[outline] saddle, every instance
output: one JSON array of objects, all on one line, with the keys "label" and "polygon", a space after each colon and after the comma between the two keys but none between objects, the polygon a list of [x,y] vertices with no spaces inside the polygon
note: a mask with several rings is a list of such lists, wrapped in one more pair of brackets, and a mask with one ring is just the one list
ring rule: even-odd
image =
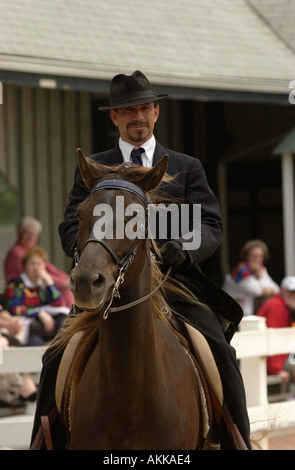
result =
[{"label": "saddle", "polygon": [[248,449],[236,425],[233,421],[223,398],[223,389],[220,376],[213,354],[205,337],[183,317],[179,314],[174,312],[174,316],[170,320],[171,325],[183,346],[191,353],[200,381],[201,390],[200,394],[204,393],[204,399],[202,403],[202,395],[201,400],[203,416],[203,435],[204,441],[202,449],[210,450],[219,449],[219,430],[222,418],[226,425],[228,434],[231,440],[234,449],[239,450],[248,450]]},{"label": "saddle", "polygon": [[223,399],[223,389],[219,373],[211,350],[206,340],[202,334],[187,322],[188,321],[178,314],[170,319],[170,324],[180,343],[190,356],[197,380],[202,414],[202,438],[201,449],[219,449],[219,435],[218,430],[222,419]]}]

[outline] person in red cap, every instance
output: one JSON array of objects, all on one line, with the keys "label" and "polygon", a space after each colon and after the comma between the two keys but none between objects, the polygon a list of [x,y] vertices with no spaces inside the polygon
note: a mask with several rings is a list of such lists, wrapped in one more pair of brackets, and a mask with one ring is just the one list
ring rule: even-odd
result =
[{"label": "person in red cap", "polygon": [[[278,328],[295,327],[295,276],[287,276],[282,280],[280,292],[276,294],[264,303],[260,308],[257,313],[258,316],[266,318],[266,325],[270,328]],[[282,378],[283,383],[295,382],[295,346],[294,351],[290,351],[290,354],[283,354],[271,356],[267,358],[267,369],[269,374],[274,375],[279,374]]]}]

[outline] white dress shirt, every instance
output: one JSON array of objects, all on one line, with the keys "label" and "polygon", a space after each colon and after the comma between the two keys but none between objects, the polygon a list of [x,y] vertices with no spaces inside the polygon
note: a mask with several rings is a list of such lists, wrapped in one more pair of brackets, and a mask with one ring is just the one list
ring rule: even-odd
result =
[{"label": "white dress shirt", "polygon": [[[144,149],[144,153],[142,153],[142,158],[143,166],[146,167],[152,167],[153,163],[153,157],[156,144],[156,141],[154,135],[151,138],[139,147]],[[122,153],[124,162],[128,162],[130,161],[130,157],[131,151],[135,148],[139,148],[125,141],[123,141],[120,137],[119,142],[119,146]]]}]

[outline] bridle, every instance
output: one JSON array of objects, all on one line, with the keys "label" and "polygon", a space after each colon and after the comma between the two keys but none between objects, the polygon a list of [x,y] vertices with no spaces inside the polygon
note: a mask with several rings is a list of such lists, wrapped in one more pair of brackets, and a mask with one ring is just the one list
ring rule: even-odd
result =
[{"label": "bridle", "polygon": [[[145,193],[136,185],[128,181],[116,179],[107,179],[96,184],[92,189],[91,194],[101,189],[122,189],[130,192],[140,197],[145,206],[145,220],[141,222],[139,229],[139,233],[133,246],[129,252],[120,259],[117,256],[109,246],[109,245],[102,240],[97,238],[90,238],[85,242],[82,252],[88,243],[100,243],[112,257],[118,268],[118,275],[113,287],[109,302],[103,314],[103,318],[106,319],[109,312],[115,312],[127,309],[140,303],[150,298],[163,284],[167,279],[170,273],[170,268],[166,273],[165,277],[161,282],[151,293],[123,306],[110,308],[114,298],[120,298],[119,287],[124,281],[125,272],[133,261],[136,255],[136,251],[140,241],[147,232],[146,227],[149,201]],[[79,252],[76,246],[74,253],[75,267],[79,261]],[[152,247],[154,247],[152,241]]]}]

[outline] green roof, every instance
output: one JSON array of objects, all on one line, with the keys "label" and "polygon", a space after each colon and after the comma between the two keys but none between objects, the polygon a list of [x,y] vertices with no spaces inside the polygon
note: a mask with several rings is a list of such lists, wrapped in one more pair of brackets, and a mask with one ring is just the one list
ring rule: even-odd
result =
[{"label": "green roof", "polygon": [[295,154],[295,126],[280,142],[275,148],[273,151],[273,154],[277,155],[286,153],[290,153]]}]

